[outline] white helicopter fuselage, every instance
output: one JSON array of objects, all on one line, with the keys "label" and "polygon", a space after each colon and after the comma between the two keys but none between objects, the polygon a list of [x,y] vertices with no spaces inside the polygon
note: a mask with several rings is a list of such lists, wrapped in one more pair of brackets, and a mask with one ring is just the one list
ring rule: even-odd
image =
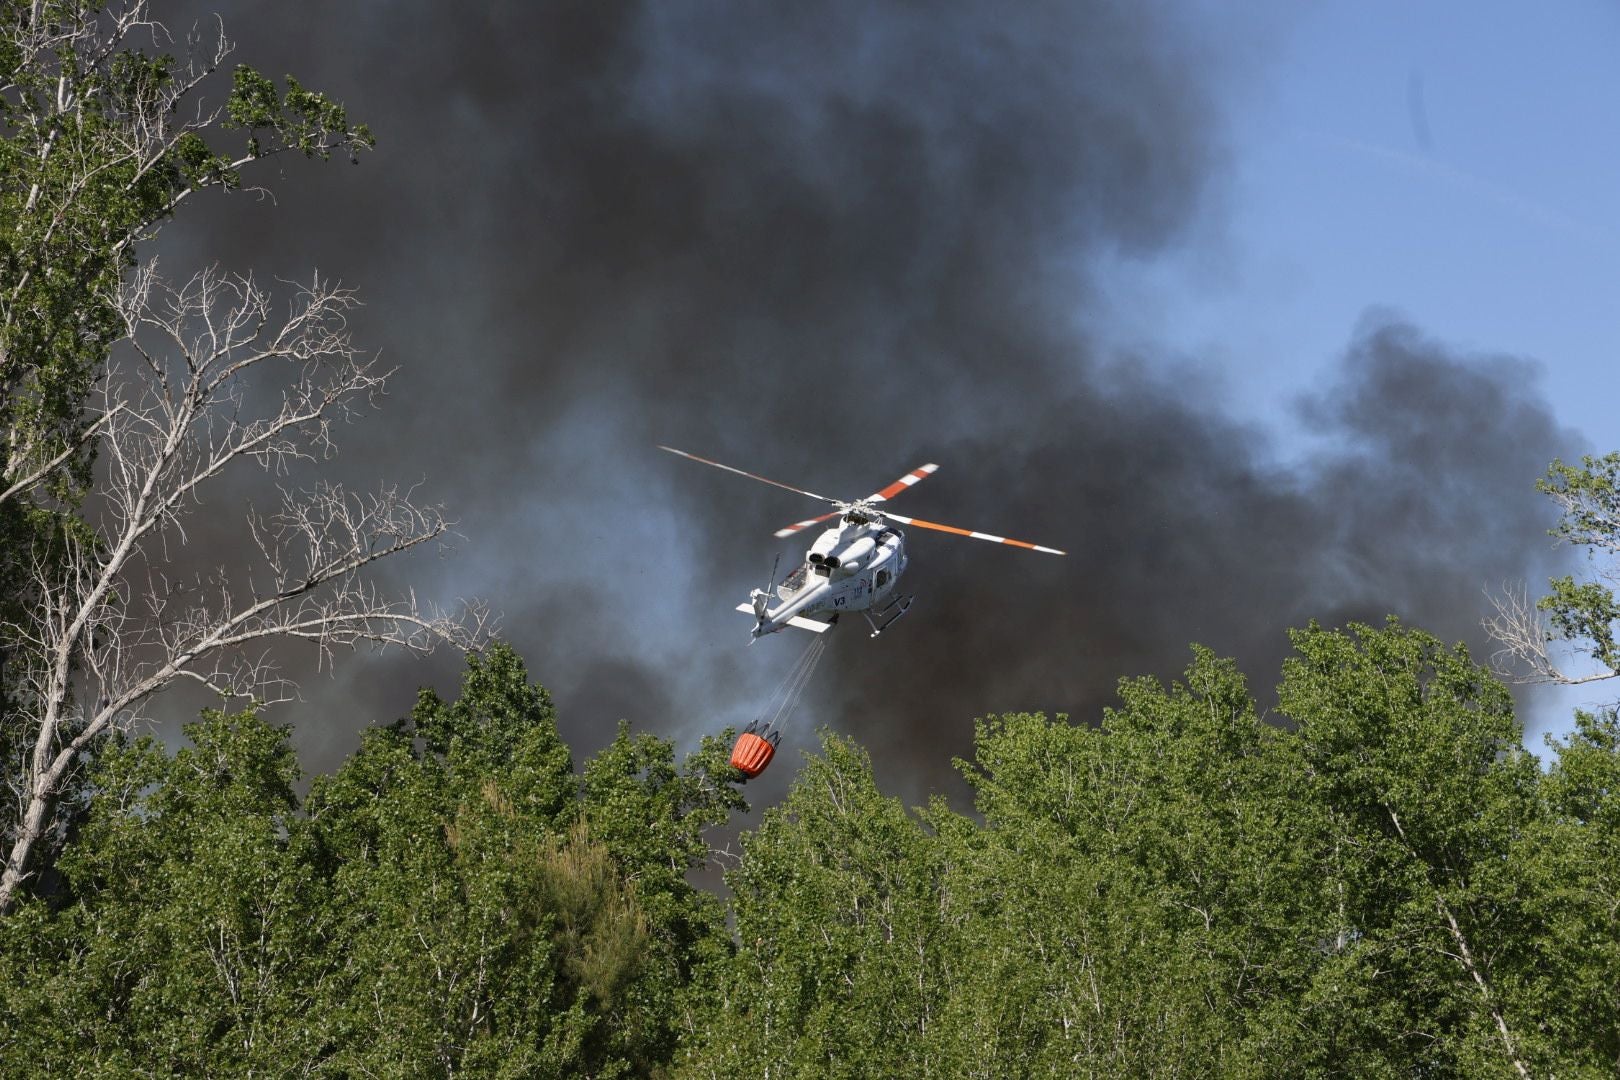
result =
[{"label": "white helicopter fuselage", "polygon": [[820,535],[807,551],[805,561],[771,593],[756,589],[738,610],[755,615],[754,639],[790,626],[824,633],[838,615],[848,612],[884,611],[894,605],[897,583],[907,564],[903,533],[879,517],[850,513]]}]

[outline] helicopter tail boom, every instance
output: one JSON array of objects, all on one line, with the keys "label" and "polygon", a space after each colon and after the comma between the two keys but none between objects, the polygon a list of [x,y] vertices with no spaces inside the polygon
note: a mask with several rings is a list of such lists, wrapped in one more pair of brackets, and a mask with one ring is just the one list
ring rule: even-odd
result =
[{"label": "helicopter tail boom", "polygon": [[[785,625],[793,626],[820,634],[825,632],[831,628],[832,624],[801,616],[793,616],[785,621]],[[734,610],[747,614],[755,614],[755,609],[749,603],[739,603]]]}]

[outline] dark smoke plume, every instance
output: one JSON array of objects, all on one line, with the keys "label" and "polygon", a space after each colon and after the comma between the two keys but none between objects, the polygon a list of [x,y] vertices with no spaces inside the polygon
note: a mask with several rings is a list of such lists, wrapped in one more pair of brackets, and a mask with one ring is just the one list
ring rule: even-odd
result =
[{"label": "dark smoke plume", "polygon": [[[1224,159],[1213,91],[1224,73],[1186,26],[1149,4],[439,4],[382,5],[244,4],[224,13],[244,61],[330,91],[378,133],[379,149],[357,169],[288,165],[273,204],[232,196],[196,208],[164,238],[169,257],[296,277],[313,265],[360,288],[369,304],[357,334],[404,365],[384,413],[356,427],[341,466],[350,477],[417,481],[452,506],[468,539],[455,561],[403,569],[448,594],[483,594],[505,611],[506,632],[559,700],[566,736],[584,753],[605,741],[618,718],[680,738],[748,719],[804,643],[785,634],[745,650],[747,620],[729,609],[766,576],[776,549],[790,565],[804,546],[768,534],[815,511],[797,497],[657,453],[664,442],[838,497],[860,497],[926,460],[942,465],[897,511],[1068,548],[1063,560],[913,531],[912,614],[877,642],[842,627],[799,721],[848,729],[873,750],[888,781],[913,795],[947,783],[950,755],[968,750],[973,716],[1036,707],[1094,721],[1121,674],[1175,674],[1194,639],[1242,660],[1265,692],[1291,624],[1400,614],[1450,637],[1476,638],[1482,586],[1537,574],[1547,521],[1529,485],[1551,456],[1570,451],[1521,362],[1455,355],[1391,315],[1372,315],[1354,334],[1333,384],[1304,404],[1323,448],[1306,464],[1278,465],[1262,434],[1149,358],[1103,354],[1094,343],[1110,316],[1092,283],[1110,259],[1162,256],[1208,215]],[[458,660],[355,662],[287,717],[303,727],[312,767],[330,766],[358,726],[407,709],[416,682],[453,685]]]}]

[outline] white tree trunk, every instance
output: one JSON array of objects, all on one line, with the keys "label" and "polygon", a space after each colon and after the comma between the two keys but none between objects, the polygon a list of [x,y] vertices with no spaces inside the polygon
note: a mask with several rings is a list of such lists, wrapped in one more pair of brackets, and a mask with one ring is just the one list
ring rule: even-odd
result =
[{"label": "white tree trunk", "polygon": [[[7,765],[18,816],[0,883],[0,912],[10,911],[77,761],[112,729],[138,720],[147,701],[180,678],[195,680],[224,696],[260,703],[285,699],[290,688],[256,647],[279,637],[313,642],[325,664],[335,649],[366,641],[424,650],[440,640],[471,648],[484,638],[484,612],[474,608],[454,617],[420,606],[413,596],[385,598],[363,573],[372,564],[445,536],[449,525],[437,508],[420,506],[397,488],[360,496],[325,482],[305,491],[283,490],[274,512],[247,510],[239,566],[183,575],[177,560],[187,544],[183,521],[227,468],[245,462],[279,475],[294,461],[317,461],[333,453],[332,422],[379,395],[387,375],[352,347],[344,319],[356,303],[352,293],[317,279],[295,299],[284,319],[273,318],[270,299],[251,279],[207,271],[173,289],[148,264],[117,296],[128,347],[105,380],[90,431],[97,440],[99,475],[86,503],[88,536],[64,529],[59,552],[37,554],[33,567],[34,604],[23,618],[0,626],[12,646],[10,680],[24,695],[7,722],[27,729],[33,749],[27,760]],[[33,483],[14,482],[4,495],[49,506],[38,469]]]}]

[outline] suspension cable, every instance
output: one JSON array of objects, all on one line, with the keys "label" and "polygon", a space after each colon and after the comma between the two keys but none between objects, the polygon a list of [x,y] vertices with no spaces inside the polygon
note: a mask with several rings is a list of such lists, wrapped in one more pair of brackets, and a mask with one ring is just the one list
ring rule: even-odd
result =
[{"label": "suspension cable", "polygon": [[814,637],[789,671],[783,681],[767,700],[761,714],[749,728],[765,736],[773,733],[779,738],[781,729],[791,715],[809,684],[826,650],[828,643],[825,633]]}]

